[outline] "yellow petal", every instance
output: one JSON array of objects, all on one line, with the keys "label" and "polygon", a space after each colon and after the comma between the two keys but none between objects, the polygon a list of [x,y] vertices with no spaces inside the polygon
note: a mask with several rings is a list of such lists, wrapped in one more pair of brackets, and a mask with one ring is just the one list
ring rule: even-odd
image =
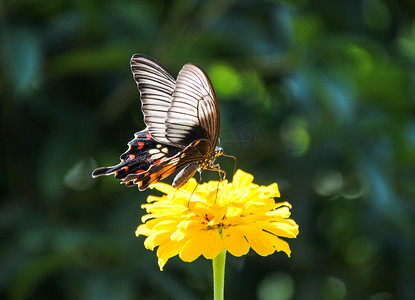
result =
[{"label": "yellow petal", "polygon": [[291,251],[287,242],[275,236],[271,235],[270,238],[272,244],[276,251],[281,251],[285,252],[290,258]]},{"label": "yellow petal", "polygon": [[275,250],[271,242],[271,238],[270,240],[269,235],[261,231],[257,231],[255,235],[250,235],[246,236],[248,242],[252,249],[260,255],[262,256],[266,256],[271,254],[275,252]]},{"label": "yellow petal", "polygon": [[219,232],[216,230],[210,230],[206,232],[207,237],[204,239],[202,241],[201,247],[203,247],[203,254],[206,259],[212,259],[216,257],[223,249],[224,248],[224,244],[222,239],[220,236]]},{"label": "yellow petal", "polygon": [[168,231],[158,231],[148,236],[145,241],[144,244],[147,249],[151,249],[152,250],[156,247],[170,241],[170,232]]},{"label": "yellow petal", "polygon": [[137,227],[139,228],[137,228],[135,233],[137,237],[140,235],[147,235],[145,236],[152,234],[154,231],[150,229],[145,225],[147,224],[143,224],[139,226]]},{"label": "yellow petal", "polygon": [[186,244],[183,248],[180,254],[180,258],[184,261],[190,262],[198,258],[202,254],[207,258],[212,259],[216,257],[220,253],[224,246],[219,234],[217,230],[206,230],[208,231],[203,231],[199,234],[192,237]]},{"label": "yellow petal", "polygon": [[154,188],[164,193],[165,194],[170,194],[174,192],[175,190],[172,186],[165,183],[160,182],[156,182],[158,183],[152,184],[149,186],[152,190]]},{"label": "yellow petal", "polygon": [[234,177],[233,182],[236,183],[239,188],[250,185],[252,182],[254,178],[251,174],[245,172],[239,169],[238,169],[235,174]]},{"label": "yellow petal", "polygon": [[267,197],[280,197],[280,194],[277,182],[272,184],[266,187],[261,187],[261,191],[263,191]]},{"label": "yellow petal", "polygon": [[202,249],[198,246],[198,241],[200,241],[199,236],[197,236],[188,240],[181,250],[179,256],[183,261],[189,262],[193,261],[199,257],[202,253]]},{"label": "yellow petal", "polygon": [[168,259],[179,254],[182,247],[182,243],[173,241],[170,241],[160,245],[157,251],[157,255],[159,259],[158,261],[160,269],[161,270],[163,270],[164,265],[167,263]]},{"label": "yellow petal", "polygon": [[171,234],[170,239],[173,241],[179,241],[187,237],[186,236],[181,230],[177,230],[172,233],[174,234]]},{"label": "yellow petal", "polygon": [[263,228],[264,230],[273,234],[277,236],[291,238],[295,238],[298,234],[299,233],[298,229],[298,225],[286,224],[282,222],[277,222],[279,223],[269,223],[264,225]]},{"label": "yellow petal", "polygon": [[240,256],[244,255],[248,253],[250,248],[249,244],[245,238],[244,235],[243,231],[230,227],[232,228],[224,229],[223,232],[223,240],[225,247],[229,253],[230,253],[235,256]]}]

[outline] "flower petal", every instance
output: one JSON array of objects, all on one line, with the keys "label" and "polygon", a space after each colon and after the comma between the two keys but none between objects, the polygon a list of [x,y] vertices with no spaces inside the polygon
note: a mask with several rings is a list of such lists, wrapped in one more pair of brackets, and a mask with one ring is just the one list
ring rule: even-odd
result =
[{"label": "flower petal", "polygon": [[161,271],[162,270],[163,270],[164,265],[167,263],[168,259],[179,254],[182,247],[183,246],[181,242],[171,241],[169,241],[159,246],[159,247],[157,251],[157,255],[159,259],[158,262]]},{"label": "flower petal", "polygon": [[235,174],[234,177],[233,182],[236,183],[239,188],[250,185],[252,182],[254,178],[251,174],[245,172],[239,169],[238,169]]},{"label": "flower petal", "polygon": [[196,259],[203,254],[206,258],[211,259],[215,258],[222,250],[224,246],[219,234],[217,230],[207,230],[191,238],[184,246],[180,254],[180,258],[184,261],[190,262]]},{"label": "flower petal", "polygon": [[230,253],[235,256],[241,256],[246,254],[249,252],[250,246],[245,237],[243,231],[230,227],[232,228],[224,229],[223,232],[223,240],[225,247],[229,253]]},{"label": "flower petal", "polygon": [[291,238],[295,238],[298,234],[299,233],[297,224],[293,225],[294,224],[287,224],[283,222],[279,222],[277,223],[269,223],[265,225],[264,224],[263,230],[264,230],[273,234],[277,236]]},{"label": "flower petal", "polygon": [[245,237],[247,238],[249,244],[255,252],[262,256],[266,256],[271,254],[275,252],[275,248],[274,248],[272,243],[271,242],[269,235],[264,232],[260,231],[253,235],[251,233],[250,235]]}]

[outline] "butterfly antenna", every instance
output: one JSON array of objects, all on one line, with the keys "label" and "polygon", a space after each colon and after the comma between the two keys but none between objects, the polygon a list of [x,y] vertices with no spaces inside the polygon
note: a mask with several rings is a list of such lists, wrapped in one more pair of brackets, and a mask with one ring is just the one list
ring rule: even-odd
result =
[{"label": "butterfly antenna", "polygon": [[229,141],[225,142],[222,144],[221,145],[222,147],[227,144],[238,143],[248,143],[252,142],[256,140],[256,136],[253,137],[253,138],[245,140],[241,140]]},{"label": "butterfly antenna", "polygon": [[[251,139],[246,140],[230,141],[226,142],[221,145],[222,146],[227,145],[225,144],[238,143],[247,143],[252,142],[256,140],[256,136],[255,136]],[[234,165],[233,176],[236,172],[237,158],[234,156],[230,155],[222,154],[222,156],[227,157],[234,159]]]}]

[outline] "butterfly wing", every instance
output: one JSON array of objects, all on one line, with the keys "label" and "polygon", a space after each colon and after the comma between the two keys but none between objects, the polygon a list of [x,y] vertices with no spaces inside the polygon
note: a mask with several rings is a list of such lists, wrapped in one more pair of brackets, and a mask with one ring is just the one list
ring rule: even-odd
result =
[{"label": "butterfly wing", "polygon": [[176,81],[173,75],[157,61],[145,55],[135,54],[131,60],[131,69],[139,90],[145,122],[153,138],[161,143],[174,145],[183,148],[198,139],[208,139],[212,144],[213,148],[216,144],[218,139],[220,123],[220,118],[218,102],[210,80],[203,70],[193,64],[186,64],[181,70]]},{"label": "butterfly wing", "polygon": [[186,64],[179,73],[176,83],[170,108],[167,110],[166,127],[166,138],[174,144],[188,145],[192,142],[198,139],[206,139],[210,141],[212,149],[216,146],[219,134],[220,120],[220,116],[218,102],[210,80],[203,70],[193,64]]},{"label": "butterfly wing", "polygon": [[163,145],[154,140],[147,129],[136,133],[134,139],[128,143],[129,149],[119,157],[122,162],[115,166],[95,169],[91,176],[95,177],[114,174],[116,178],[121,180],[127,183],[127,185],[132,185],[135,183],[128,183],[125,179],[128,175],[135,174],[135,175],[148,173],[152,165],[159,163],[169,158],[174,156],[182,150],[182,149],[167,145]]},{"label": "butterfly wing", "polygon": [[153,59],[147,56],[139,54],[135,54],[131,59],[131,69],[139,91],[142,105],[142,111],[144,115],[144,121],[146,124],[151,135],[155,140],[165,144],[171,144],[171,142],[167,139],[165,134],[166,130],[166,121],[168,110],[173,99],[173,94],[175,87],[175,77],[165,68],[159,63]]}]

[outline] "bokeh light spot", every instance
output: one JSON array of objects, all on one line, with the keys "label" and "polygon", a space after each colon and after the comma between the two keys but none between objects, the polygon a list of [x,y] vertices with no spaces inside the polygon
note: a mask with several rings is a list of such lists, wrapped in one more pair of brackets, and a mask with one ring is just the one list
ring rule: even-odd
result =
[{"label": "bokeh light spot", "polygon": [[209,71],[209,76],[212,81],[213,86],[215,87],[215,91],[221,96],[226,97],[234,97],[241,91],[242,85],[240,76],[238,72],[231,66],[227,64],[221,63],[216,64],[212,65]]},{"label": "bokeh light spot", "polygon": [[72,167],[66,174],[64,178],[64,183],[69,187],[75,190],[83,191],[89,188],[94,182],[92,176],[90,175],[93,169],[97,167],[96,162],[91,158],[83,158]]},{"label": "bokeh light spot", "polygon": [[294,293],[294,281],[292,277],[288,274],[283,272],[274,273],[269,275],[263,279],[260,283],[258,287],[258,299],[263,300],[286,300],[291,299]]},{"label": "bokeh light spot", "polygon": [[338,194],[343,185],[343,176],[339,171],[335,170],[318,170],[314,176],[313,185],[315,190],[317,194],[324,196],[332,196]]},{"label": "bokeh light spot", "polygon": [[295,157],[304,155],[309,148],[310,140],[310,136],[307,130],[305,120],[297,118],[293,118],[281,127],[281,137],[286,147],[289,151],[291,155]]},{"label": "bokeh light spot", "polygon": [[344,299],[346,295],[346,287],[345,283],[337,278],[332,277],[328,277],[323,287],[323,299],[332,300],[337,300]]}]

